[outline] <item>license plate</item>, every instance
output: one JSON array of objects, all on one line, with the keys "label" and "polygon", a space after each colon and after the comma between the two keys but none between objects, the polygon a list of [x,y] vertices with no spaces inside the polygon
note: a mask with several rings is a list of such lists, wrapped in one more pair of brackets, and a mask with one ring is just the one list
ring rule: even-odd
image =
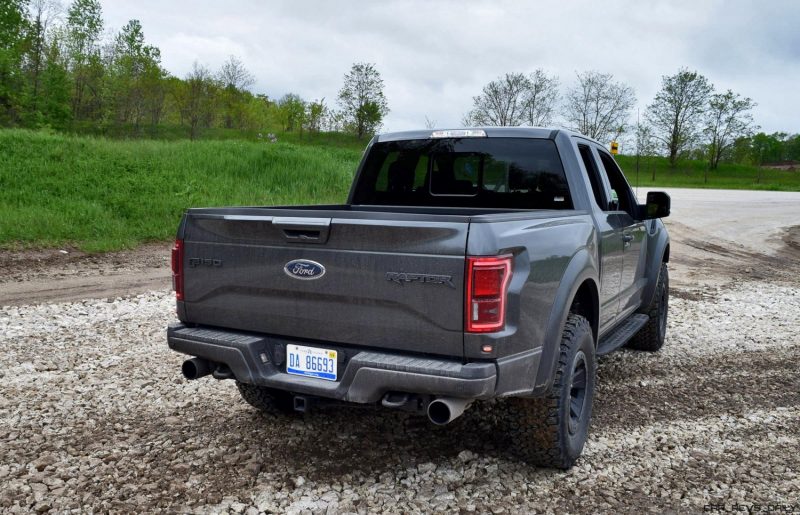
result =
[{"label": "license plate", "polygon": [[337,380],[337,351],[328,349],[316,348],[290,344],[287,347],[287,373],[297,375],[313,377],[333,381]]}]

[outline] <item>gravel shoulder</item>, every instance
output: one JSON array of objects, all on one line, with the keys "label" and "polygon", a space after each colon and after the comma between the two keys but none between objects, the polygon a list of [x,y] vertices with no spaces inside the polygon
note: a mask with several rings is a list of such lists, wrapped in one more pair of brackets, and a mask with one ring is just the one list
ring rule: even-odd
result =
[{"label": "gravel shoulder", "polygon": [[699,512],[708,504],[781,505],[800,512],[800,377],[795,370],[800,358],[800,253],[798,228],[790,224],[762,236],[772,243],[732,242],[723,232],[703,231],[678,212],[669,222],[672,233],[672,294],[667,342],[661,352],[652,354],[623,350],[600,360],[598,393],[589,441],[577,466],[567,472],[532,468],[515,457],[502,413],[503,400],[477,404],[451,425],[437,429],[423,419],[389,411],[366,409],[325,409],[306,415],[271,418],[245,405],[231,382],[184,380],[179,372],[182,357],[167,350],[163,329],[174,317],[173,297],[169,290],[168,245],[154,245],[126,253],[98,256],[50,252],[0,254],[0,506],[1,512],[186,512],[207,513],[478,512],[482,513]]},{"label": "gravel shoulder", "polygon": [[19,305],[36,303],[73,301],[91,298],[103,298],[136,294],[148,291],[168,289],[171,285],[170,264],[170,243],[153,243],[131,250],[102,254],[87,254],[73,248],[28,250],[24,251],[0,250],[0,305]]}]

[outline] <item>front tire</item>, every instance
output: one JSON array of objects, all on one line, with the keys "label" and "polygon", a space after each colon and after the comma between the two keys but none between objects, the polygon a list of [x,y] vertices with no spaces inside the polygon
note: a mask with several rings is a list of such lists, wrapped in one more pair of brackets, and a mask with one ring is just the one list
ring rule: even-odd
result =
[{"label": "front tire", "polygon": [[524,460],[537,466],[564,469],[569,469],[580,456],[587,438],[591,416],[596,374],[595,348],[591,326],[585,317],[570,313],[562,335],[558,365],[554,382],[546,396],[541,398],[520,398],[510,399],[510,415],[515,421],[517,447]]},{"label": "front tire", "polygon": [[664,343],[666,334],[668,310],[669,292],[669,280],[668,269],[666,263],[662,263],[656,288],[654,298],[644,313],[649,316],[649,320],[631,340],[627,347],[637,350],[653,352],[660,350]]}]

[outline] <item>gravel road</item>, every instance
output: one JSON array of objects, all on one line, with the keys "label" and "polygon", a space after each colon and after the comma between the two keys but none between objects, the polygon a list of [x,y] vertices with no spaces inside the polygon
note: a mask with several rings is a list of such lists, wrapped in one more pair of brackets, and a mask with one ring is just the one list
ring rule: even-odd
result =
[{"label": "gravel road", "polygon": [[[504,431],[501,401],[478,404],[450,426],[435,429],[426,420],[399,413],[367,409],[321,410],[302,417],[267,417],[242,402],[233,384],[210,379],[188,382],[179,375],[182,357],[167,351],[163,329],[174,317],[173,299],[165,285],[130,287],[144,273],[164,270],[162,246],[103,258],[43,252],[0,255],[4,268],[0,283],[0,454],[0,510],[4,512],[214,512],[255,513],[426,512],[699,512],[708,504],[800,510],[800,303],[800,250],[791,243],[797,231],[778,226],[784,236],[767,249],[725,239],[725,234],[700,233],[678,213],[670,222],[673,233],[673,289],[667,342],[661,353],[649,354],[624,350],[601,359],[595,413],[583,458],[568,472],[532,468],[514,457],[512,437]],[[100,282],[102,298],[62,302],[65,281],[79,289]],[[103,281],[109,276],[123,282],[117,287]],[[40,292],[25,302],[25,291]],[[56,293],[40,293],[46,283]]]}]

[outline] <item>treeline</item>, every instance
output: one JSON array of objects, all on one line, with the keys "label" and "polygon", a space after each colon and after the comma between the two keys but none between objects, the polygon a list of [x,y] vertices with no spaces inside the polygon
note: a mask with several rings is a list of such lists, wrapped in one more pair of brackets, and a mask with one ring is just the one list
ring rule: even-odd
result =
[{"label": "treeline", "polygon": [[539,69],[530,74],[508,73],[486,84],[479,95],[473,97],[473,107],[464,117],[464,125],[517,126],[564,126],[605,143],[621,139],[628,143],[627,153],[667,156],[673,168],[680,158],[707,160],[709,169],[716,169],[721,161],[753,164],[800,159],[800,135],[783,133],[764,134],[754,122],[752,112],[756,102],[730,90],[718,93],[707,78],[697,72],[682,68],[674,75],[662,77],[661,88],[642,114],[634,120],[633,111],[637,100],[634,88],[614,79],[612,74],[593,71],[578,73],[575,82],[562,93],[559,79]]},{"label": "treeline", "polygon": [[0,4],[0,126],[47,127],[62,130],[96,130],[135,135],[156,134],[160,125],[178,125],[184,127],[188,136],[194,139],[206,128],[218,128],[266,131],[348,131],[362,137],[378,130],[388,111],[380,75],[372,64],[356,63],[346,75],[337,99],[338,109],[327,105],[324,98],[308,101],[291,92],[276,100],[249,90],[256,80],[239,59],[232,55],[217,71],[195,62],[191,72],[182,78],[174,77],[162,66],[160,49],[146,42],[142,24],[137,20],[131,20],[110,38],[105,37],[101,6],[99,0],[75,0],[66,7],[55,0],[3,0]]},{"label": "treeline", "polygon": [[[142,23],[132,19],[115,34],[107,36],[99,0],[74,0],[66,6],[55,0],[0,0],[0,126],[40,128],[130,136],[160,136],[165,128],[176,128],[194,140],[206,129],[229,129],[254,132],[348,132],[362,138],[379,130],[388,111],[383,82],[374,64],[356,62],[344,77],[333,106],[324,99],[305,100],[292,92],[275,99],[251,91],[255,79],[239,58],[232,56],[216,71],[196,62],[186,77],[174,77],[161,64],[161,50],[146,41]],[[682,158],[705,159],[712,170],[722,161],[752,164],[800,160],[800,135],[785,133],[764,134],[753,121],[754,101],[730,90],[717,92],[711,82],[699,72],[683,69],[662,78],[660,90],[639,116],[633,117],[637,101],[635,89],[609,74],[595,71],[580,72],[567,88],[562,89],[560,79],[539,69],[530,74],[509,73],[486,84],[464,117],[464,125],[541,126],[556,125],[570,128],[604,142],[622,140],[625,154],[666,155],[673,166]],[[433,127],[436,123],[426,118],[426,126]]]}]

